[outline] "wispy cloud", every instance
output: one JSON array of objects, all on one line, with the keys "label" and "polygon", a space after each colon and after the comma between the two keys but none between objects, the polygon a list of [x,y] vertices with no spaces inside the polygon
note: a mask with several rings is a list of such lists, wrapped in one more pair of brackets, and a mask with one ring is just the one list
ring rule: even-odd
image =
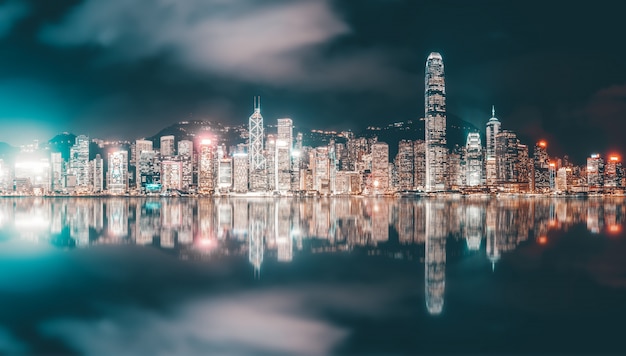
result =
[{"label": "wispy cloud", "polygon": [[[313,87],[334,86],[344,87],[367,86],[380,82],[380,76],[386,73],[393,77],[380,53],[364,52],[338,56],[329,59],[323,54],[324,46],[344,35],[349,35],[351,30],[347,23],[336,14],[328,1],[306,0],[287,1],[281,0],[259,2],[251,0],[191,0],[182,2],[169,0],[108,1],[86,0],[65,17],[61,23],[45,27],[41,33],[42,41],[57,46],[96,46],[103,49],[108,61],[132,61],[147,58],[164,56],[190,70],[248,82],[282,86],[308,85]],[[368,70],[373,75],[363,76],[363,70]]]},{"label": "wispy cloud", "polygon": [[0,38],[1,38],[9,34],[11,30],[17,22],[27,16],[29,12],[29,7],[25,2],[13,0],[0,4]]}]

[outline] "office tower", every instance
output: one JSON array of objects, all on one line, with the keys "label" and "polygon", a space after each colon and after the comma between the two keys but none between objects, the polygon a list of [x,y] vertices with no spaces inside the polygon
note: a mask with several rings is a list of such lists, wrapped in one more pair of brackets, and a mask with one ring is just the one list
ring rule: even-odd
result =
[{"label": "office tower", "polygon": [[264,151],[266,166],[266,174],[267,182],[266,189],[269,191],[274,191],[276,188],[276,171],[277,167],[276,162],[276,134],[268,134],[267,137],[265,151]]},{"label": "office tower", "polygon": [[562,167],[557,170],[556,175],[556,191],[562,192],[566,192],[569,191],[568,182],[570,179],[572,171],[571,168],[567,167]]},{"label": "office tower", "polygon": [[548,191],[550,187],[550,175],[549,166],[550,160],[547,151],[547,145],[546,141],[538,141],[534,148],[533,157],[533,168],[534,172],[532,177],[533,179],[533,192],[544,193]]},{"label": "office tower", "polygon": [[498,184],[515,183],[519,183],[514,190],[521,190],[528,191],[527,185],[529,181],[529,170],[528,147],[520,143],[515,133],[507,130],[503,130],[496,135],[496,175]]},{"label": "office tower", "polygon": [[108,155],[107,187],[108,192],[111,194],[124,194],[128,189],[128,152],[124,150],[117,150],[119,151],[110,152]]},{"label": "office tower", "polygon": [[324,194],[330,194],[330,162],[328,152],[328,146],[322,146],[314,149],[310,152],[310,158],[309,158],[313,183],[312,189]]},{"label": "office tower", "polygon": [[139,160],[142,152],[147,151],[152,151],[153,149],[153,142],[149,140],[141,139],[142,140],[137,140],[135,141],[134,154],[133,161],[135,165],[138,165]]},{"label": "office tower", "polygon": [[178,156],[191,157],[193,156],[193,142],[189,140],[182,140],[178,142]]},{"label": "office tower", "polygon": [[161,162],[161,184],[163,190],[181,190],[183,182],[183,165],[181,160],[166,159]]},{"label": "office tower", "polygon": [[90,178],[89,171],[89,144],[90,142],[88,137],[84,135],[78,135],[75,140],[75,144],[70,149],[70,174],[75,177],[75,191],[88,192],[91,188],[89,185]]},{"label": "office tower", "polygon": [[425,109],[426,175],[425,189],[427,192],[436,191],[442,191],[446,189],[445,183],[446,167],[446,115],[445,92],[444,67],[442,58],[439,53],[433,52],[428,57],[426,64],[425,87]]},{"label": "office tower", "polygon": [[160,191],[161,187],[161,183],[160,176],[161,172],[160,165],[160,161],[158,158],[158,153],[152,150],[150,151],[142,151],[139,157],[137,164],[136,173],[137,177],[136,182],[138,188],[147,193]]},{"label": "office tower", "polygon": [[619,156],[615,155],[610,155],[606,163],[605,170],[604,187],[609,188],[614,188],[621,187],[622,173],[622,165]]},{"label": "office tower", "polygon": [[167,136],[162,136],[160,139],[160,152],[162,157],[170,157],[175,155],[175,138],[172,134]]},{"label": "office tower", "polygon": [[414,182],[414,145],[413,141],[407,140],[401,140],[399,143],[398,152],[395,159],[395,165],[397,173],[398,189],[402,191],[413,190]]},{"label": "office tower", "polygon": [[596,192],[602,189],[604,182],[604,161],[599,154],[592,154],[587,160],[587,184],[589,188],[589,191],[593,191]]},{"label": "office tower", "polygon": [[232,187],[233,177],[232,172],[233,174],[232,159],[229,157],[223,157],[218,162],[218,168],[217,187],[220,192],[225,193],[229,192]]},{"label": "office tower", "polygon": [[264,142],[264,133],[263,118],[260,111],[260,97],[255,97],[254,104],[254,112],[249,118],[249,146],[248,151],[249,165],[249,187],[251,191],[265,191],[267,188],[266,165],[265,158],[263,154]]},{"label": "office tower", "polygon": [[94,193],[100,193],[104,191],[104,169],[103,160],[100,154],[96,154],[95,158],[91,162],[91,176],[92,178],[91,183],[92,189]]},{"label": "office tower", "polygon": [[494,157],[496,149],[496,137],[500,130],[501,125],[499,121],[495,115],[495,106],[492,106],[492,116],[489,120],[486,126],[486,157]]},{"label": "office tower", "polygon": [[469,133],[467,137],[465,152],[465,162],[466,186],[471,187],[481,186],[482,182],[483,161],[482,146],[479,133]]},{"label": "office tower", "polygon": [[415,140],[414,143],[414,174],[414,190],[424,190],[426,182],[426,160],[425,156],[426,152],[426,146],[425,141],[421,140]]},{"label": "office tower", "polygon": [[389,189],[389,148],[386,142],[377,142],[371,146],[372,158],[372,168],[373,192],[378,193],[383,193]]},{"label": "office tower", "polygon": [[249,164],[248,155],[242,148],[233,154],[233,191],[237,193],[244,193],[248,191],[248,162]]},{"label": "office tower", "polygon": [[496,161],[495,154],[496,156],[496,135],[500,132],[500,128],[501,124],[495,115],[495,106],[492,106],[492,116],[489,120],[486,126],[486,141],[485,168],[485,175],[486,185],[491,186],[495,185],[497,180]]},{"label": "office tower", "polygon": [[464,167],[461,162],[462,153],[465,147],[461,146],[455,145],[454,149],[447,154],[446,171],[445,179],[446,181],[446,186],[448,189],[457,190],[465,184],[465,176]]},{"label": "office tower", "polygon": [[291,167],[293,136],[293,121],[289,118],[281,118],[283,119],[278,119],[276,143],[276,190],[282,193],[285,193],[291,190]]},{"label": "office tower", "polygon": [[215,177],[216,155],[216,150],[215,143],[208,139],[206,139],[201,142],[199,152],[198,192],[202,194],[212,194],[215,189]]},{"label": "office tower", "polygon": [[51,172],[51,192],[58,192],[62,191],[64,187],[63,184],[63,174],[64,176],[63,167],[63,161],[61,152],[51,152],[50,158]]}]

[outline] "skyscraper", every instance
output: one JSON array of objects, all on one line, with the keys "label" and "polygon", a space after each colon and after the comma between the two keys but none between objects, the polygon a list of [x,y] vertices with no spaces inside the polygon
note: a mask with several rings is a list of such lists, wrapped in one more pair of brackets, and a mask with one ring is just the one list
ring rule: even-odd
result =
[{"label": "skyscraper", "polygon": [[75,143],[70,150],[70,174],[75,176],[76,182],[76,190],[84,192],[89,191],[91,187],[89,185],[90,178],[89,171],[89,137],[84,135],[80,135],[75,138]]},{"label": "skyscraper", "polygon": [[465,150],[466,172],[466,185],[470,187],[478,186],[482,184],[482,147],[479,133],[468,133]]},{"label": "skyscraper", "polygon": [[496,137],[500,130],[500,124],[499,120],[495,116],[495,106],[492,106],[492,116],[489,120],[486,126],[486,148],[485,163],[486,167],[485,172],[485,178],[487,186],[492,186],[496,184],[497,179],[496,162]]},{"label": "skyscraper", "polygon": [[291,188],[291,160],[293,140],[293,121],[289,118],[281,118],[283,119],[278,119],[276,145],[276,190],[282,193],[288,192]]},{"label": "skyscraper", "polygon": [[215,172],[216,160],[216,148],[214,143],[209,139],[205,139],[200,143],[199,161],[198,184],[198,191],[202,194],[212,194],[215,189],[215,180],[216,176]]},{"label": "skyscraper", "polygon": [[164,136],[160,137],[160,152],[162,157],[167,157],[174,156],[175,154],[175,136],[171,135],[167,135],[169,136]]},{"label": "skyscraper", "polygon": [[124,194],[128,189],[128,151],[123,150],[108,153],[109,164],[108,162],[107,183],[107,190],[112,194]]},{"label": "skyscraper", "polygon": [[425,190],[428,192],[445,190],[446,155],[447,151],[446,144],[446,118],[445,95],[444,67],[442,58],[440,54],[436,52],[432,52],[428,57],[426,62],[425,81],[425,118],[426,166],[426,175]]},{"label": "skyscraper", "polygon": [[260,97],[255,97],[254,104],[254,112],[249,118],[249,146],[248,150],[249,166],[249,186],[251,191],[262,191],[266,189],[266,167],[265,158],[263,154],[264,142],[264,133],[263,118],[260,111]]}]

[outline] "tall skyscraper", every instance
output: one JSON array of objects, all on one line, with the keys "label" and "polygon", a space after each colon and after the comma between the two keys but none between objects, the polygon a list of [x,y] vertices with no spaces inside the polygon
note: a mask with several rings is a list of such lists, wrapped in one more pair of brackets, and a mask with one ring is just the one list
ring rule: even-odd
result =
[{"label": "tall skyscraper", "polygon": [[428,57],[426,62],[425,89],[425,131],[426,153],[426,175],[425,190],[428,192],[445,190],[446,160],[446,117],[445,94],[444,67],[442,58],[440,54],[436,52],[432,52]]},{"label": "tall skyscraper", "polygon": [[482,147],[479,133],[468,133],[465,150],[466,174],[466,185],[470,187],[478,186],[482,184]]},{"label": "tall skyscraper", "polygon": [[263,154],[264,142],[264,133],[263,118],[260,111],[260,97],[255,97],[254,104],[254,112],[249,118],[249,147],[248,151],[249,163],[249,183],[251,191],[262,191],[266,190],[266,165],[265,158]]},{"label": "tall skyscraper", "polygon": [[491,186],[495,185],[497,180],[496,161],[496,137],[500,130],[500,124],[499,120],[495,116],[495,106],[492,106],[492,116],[489,120],[486,126],[486,142],[485,169],[485,178],[487,186]]},{"label": "tall skyscraper", "polygon": [[378,142],[373,144],[371,149],[372,153],[372,170],[371,168],[373,183],[373,193],[384,193],[389,187],[389,148],[386,142]]},{"label": "tall skyscraper", "polygon": [[112,194],[124,194],[128,189],[128,151],[123,150],[108,153],[109,164],[108,162],[107,183],[107,190]]},{"label": "tall skyscraper", "polygon": [[199,161],[198,184],[198,191],[202,194],[211,194],[215,191],[216,165],[216,148],[214,143],[210,139],[205,139],[200,143]]},{"label": "tall skyscraper", "polygon": [[76,182],[75,187],[77,191],[85,192],[90,190],[89,181],[90,183],[89,166],[89,137],[84,135],[80,135],[75,138],[75,143],[70,150],[70,174],[75,176]]},{"label": "tall skyscraper", "polygon": [[175,136],[171,135],[167,135],[169,136],[164,136],[160,137],[160,152],[162,157],[167,157],[174,156],[175,154]]},{"label": "tall skyscraper", "polygon": [[152,151],[153,149],[153,142],[149,140],[141,139],[135,141],[135,147],[133,160],[136,166],[139,161],[142,152],[147,151]]},{"label": "tall skyscraper", "polygon": [[289,118],[281,118],[283,119],[278,119],[276,145],[276,190],[282,193],[288,192],[291,188],[291,160],[293,140],[293,121]]}]

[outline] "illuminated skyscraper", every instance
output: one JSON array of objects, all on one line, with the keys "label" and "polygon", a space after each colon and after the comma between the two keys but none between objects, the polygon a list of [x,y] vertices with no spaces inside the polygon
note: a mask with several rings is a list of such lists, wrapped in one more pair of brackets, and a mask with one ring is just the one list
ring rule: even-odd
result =
[{"label": "illuminated skyscraper", "polygon": [[425,141],[421,140],[415,140],[414,143],[414,165],[413,163],[414,171],[414,190],[424,190],[426,179],[426,161],[425,156],[426,148]]},{"label": "illuminated skyscraper", "polygon": [[291,188],[291,162],[293,139],[293,121],[289,118],[278,119],[277,129],[276,148],[276,190],[282,193],[288,192]]},{"label": "illuminated skyscraper", "polygon": [[96,154],[96,157],[91,162],[91,173],[92,179],[91,184],[94,193],[101,193],[104,189],[104,171],[103,160],[100,154]]},{"label": "illuminated skyscraper", "polygon": [[389,187],[389,148],[386,142],[378,142],[373,144],[371,149],[372,155],[372,165],[373,191],[379,193],[384,193]]},{"label": "illuminated skyscraper", "polygon": [[248,191],[248,154],[242,150],[233,154],[233,191],[237,193],[244,193]]},{"label": "illuminated skyscraper", "polygon": [[128,152],[124,150],[118,150],[120,151],[109,152],[108,157],[107,188],[108,192],[112,194],[124,194],[128,189]]},{"label": "illuminated skyscraper", "polygon": [[592,154],[587,160],[587,183],[590,191],[598,191],[603,187],[604,183],[604,161],[599,154]]},{"label": "illuminated skyscraper", "polygon": [[62,154],[59,152],[52,152],[50,156],[51,172],[51,190],[54,192],[59,192],[63,190],[63,169],[64,163],[62,158]]},{"label": "illuminated skyscraper", "polygon": [[547,192],[550,187],[550,177],[549,166],[550,160],[547,151],[547,145],[546,141],[538,141],[534,148],[533,159],[533,168],[534,172],[533,177],[533,190],[540,193]]},{"label": "illuminated skyscraper", "polygon": [[606,163],[605,169],[604,186],[608,188],[615,188],[621,186],[622,174],[622,165],[619,156],[615,155],[610,155]]},{"label": "illuminated skyscraper", "polygon": [[217,187],[220,192],[225,193],[229,192],[232,188],[233,176],[232,177],[233,169],[233,163],[231,157],[226,157],[218,160],[217,179]]},{"label": "illuminated skyscraper", "polygon": [[76,137],[75,143],[70,150],[70,174],[74,176],[76,180],[75,187],[76,191],[88,192],[91,188],[89,185],[90,180],[89,169],[89,138],[83,134]]},{"label": "illuminated skyscraper", "polygon": [[441,191],[446,189],[445,183],[446,167],[446,115],[445,92],[444,67],[442,58],[439,53],[433,52],[428,57],[426,64],[425,87],[425,109],[426,175],[425,190],[429,192],[432,191]]},{"label": "illuminated skyscraper", "polygon": [[136,140],[135,143],[133,162],[137,165],[139,161],[142,152],[147,151],[152,151],[153,149],[153,142],[149,140],[142,139],[140,140]]},{"label": "illuminated skyscraper", "polygon": [[482,147],[479,133],[468,133],[465,151],[465,155],[466,167],[465,171],[466,177],[466,185],[470,187],[478,186],[482,184]]},{"label": "illuminated skyscraper", "polygon": [[399,143],[399,148],[395,159],[395,163],[398,179],[398,189],[404,191],[413,189],[414,175],[414,148],[413,150],[414,145],[413,141],[405,140],[401,140]]},{"label": "illuminated skyscraper", "polygon": [[201,141],[199,156],[198,189],[199,193],[204,194],[212,194],[215,189],[215,180],[216,176],[215,172],[216,162],[216,148],[214,143],[209,138]]},{"label": "illuminated skyscraper", "polygon": [[265,191],[267,186],[266,177],[266,165],[265,158],[263,154],[264,142],[264,133],[263,118],[260,111],[260,96],[254,100],[254,112],[249,118],[249,147],[248,151],[249,165],[249,187],[251,191]]},{"label": "illuminated skyscraper", "polygon": [[193,142],[189,140],[182,140],[178,142],[178,154],[179,156],[192,157],[193,153]]},{"label": "illuminated skyscraper", "polygon": [[162,157],[167,157],[174,156],[175,154],[175,136],[171,135],[167,135],[169,136],[164,136],[160,137],[160,152]]},{"label": "illuminated skyscraper", "polygon": [[486,142],[485,169],[485,175],[486,185],[491,186],[495,185],[497,180],[496,159],[496,137],[500,130],[500,124],[499,120],[495,116],[495,106],[492,106],[492,116],[489,120],[486,126]]},{"label": "illuminated skyscraper", "polygon": [[182,161],[178,160],[169,159],[167,160],[163,160],[161,164],[161,182],[163,190],[180,190],[182,187],[183,176],[183,172]]}]

